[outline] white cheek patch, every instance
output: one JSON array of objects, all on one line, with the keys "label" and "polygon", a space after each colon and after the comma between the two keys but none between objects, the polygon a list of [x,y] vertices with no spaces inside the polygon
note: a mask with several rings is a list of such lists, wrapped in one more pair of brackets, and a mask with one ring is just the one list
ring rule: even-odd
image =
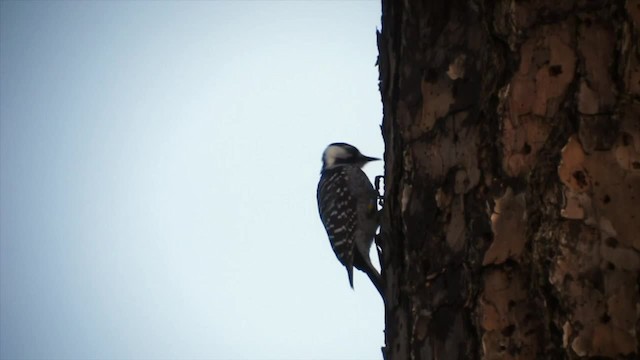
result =
[{"label": "white cheek patch", "polygon": [[327,168],[333,166],[338,158],[346,158],[348,155],[347,151],[343,149],[344,148],[337,146],[333,145],[328,147],[327,148],[324,153],[323,158]]}]

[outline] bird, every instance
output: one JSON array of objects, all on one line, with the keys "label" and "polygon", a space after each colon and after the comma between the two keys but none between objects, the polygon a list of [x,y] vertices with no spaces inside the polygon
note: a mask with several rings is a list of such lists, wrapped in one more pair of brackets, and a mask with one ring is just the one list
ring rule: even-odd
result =
[{"label": "bird", "polygon": [[317,199],[319,214],[336,257],[347,270],[350,285],[353,290],[353,267],[365,272],[381,295],[383,295],[382,279],[380,274],[372,264],[369,256],[369,252],[379,225],[379,217],[376,202],[378,194],[362,168],[365,164],[381,159],[363,155],[357,148],[349,144],[341,142],[337,142],[328,145],[323,153],[321,174],[317,189]]}]

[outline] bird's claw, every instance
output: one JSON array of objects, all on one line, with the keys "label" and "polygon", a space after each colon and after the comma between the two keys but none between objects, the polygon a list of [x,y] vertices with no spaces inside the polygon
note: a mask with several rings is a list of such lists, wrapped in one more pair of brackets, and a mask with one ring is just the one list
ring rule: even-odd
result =
[{"label": "bird's claw", "polygon": [[378,201],[380,206],[383,206],[384,204],[384,195],[380,193],[381,189],[380,185],[381,179],[382,181],[384,180],[384,176],[382,175],[377,175],[374,180],[375,188],[377,195]]}]

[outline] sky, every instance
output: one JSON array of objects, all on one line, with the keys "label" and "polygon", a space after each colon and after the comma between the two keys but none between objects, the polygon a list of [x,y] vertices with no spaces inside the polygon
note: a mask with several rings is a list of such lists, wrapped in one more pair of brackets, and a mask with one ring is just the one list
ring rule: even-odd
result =
[{"label": "sky", "polygon": [[[382,157],[384,148],[380,130],[382,111],[378,87],[376,29],[380,27],[380,3],[376,1],[0,1],[0,359],[382,359],[384,312],[382,301],[364,273],[355,272],[355,291],[349,287],[346,270],[337,262],[320,221],[315,197],[323,150],[330,142],[345,141],[358,147],[365,155]],[[370,177],[383,173],[383,164],[379,161],[364,168]]]}]

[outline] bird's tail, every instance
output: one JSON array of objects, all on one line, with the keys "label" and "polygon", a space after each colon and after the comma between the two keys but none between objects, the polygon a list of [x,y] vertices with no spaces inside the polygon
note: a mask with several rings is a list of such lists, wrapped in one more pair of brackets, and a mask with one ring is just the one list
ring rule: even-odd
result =
[{"label": "bird's tail", "polygon": [[376,269],[372,266],[367,266],[367,270],[363,270],[367,275],[370,279],[380,294],[383,299],[384,299],[384,292],[383,281],[381,276]]},{"label": "bird's tail", "polygon": [[[380,294],[384,300],[384,284],[381,275],[377,270],[372,264],[368,256],[366,258],[363,256],[357,256],[354,262],[354,266],[358,269],[366,273]],[[351,277],[349,281],[352,281]]]}]

